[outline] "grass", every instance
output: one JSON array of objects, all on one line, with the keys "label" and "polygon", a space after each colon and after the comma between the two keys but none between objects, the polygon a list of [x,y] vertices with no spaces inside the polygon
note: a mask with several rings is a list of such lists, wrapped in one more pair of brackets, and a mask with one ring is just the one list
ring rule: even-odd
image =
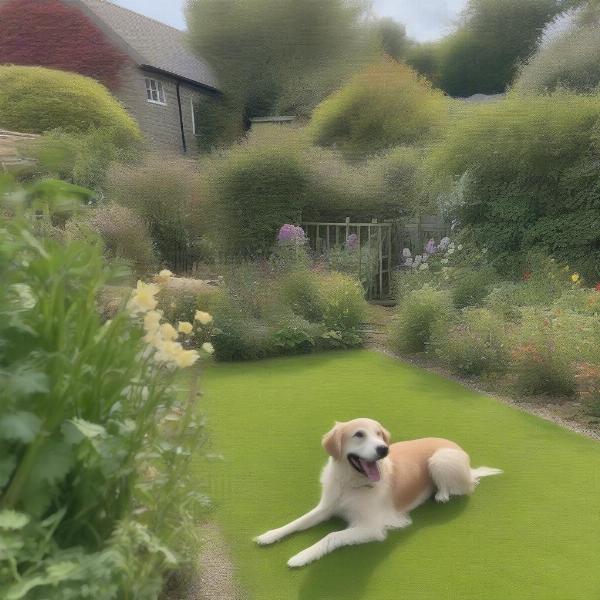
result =
[{"label": "grass", "polygon": [[[217,503],[216,516],[231,547],[241,586],[253,600],[389,600],[400,598],[415,600],[530,600],[588,600],[599,597],[600,481],[600,444],[471,391],[446,379],[369,351],[352,351],[240,364],[220,364],[206,371],[204,408],[212,434],[212,446],[224,459],[210,464],[209,492]],[[385,542],[344,548],[300,570],[288,570],[286,560],[333,529],[343,527],[342,522],[334,521],[295,535],[271,547],[259,548],[251,541],[255,535],[288,522],[314,506],[319,496],[318,474],[326,458],[319,439],[335,420],[344,420],[365,415],[382,421],[396,440],[439,435],[457,441],[471,454],[474,466],[486,465],[504,468],[503,476],[485,479],[472,497],[455,499],[445,506],[430,502],[413,512],[414,525],[407,530],[391,532]]]}]

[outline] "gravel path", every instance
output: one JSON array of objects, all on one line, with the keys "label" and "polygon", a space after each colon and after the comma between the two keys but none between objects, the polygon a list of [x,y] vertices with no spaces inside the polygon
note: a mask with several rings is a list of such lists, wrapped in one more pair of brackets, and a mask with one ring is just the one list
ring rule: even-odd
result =
[{"label": "gravel path", "polygon": [[244,596],[239,590],[235,581],[235,568],[230,555],[230,551],[217,524],[213,520],[201,525],[201,533],[202,539],[201,550],[197,560],[198,568],[196,572],[186,583],[178,593],[170,595],[168,600],[245,600]]}]

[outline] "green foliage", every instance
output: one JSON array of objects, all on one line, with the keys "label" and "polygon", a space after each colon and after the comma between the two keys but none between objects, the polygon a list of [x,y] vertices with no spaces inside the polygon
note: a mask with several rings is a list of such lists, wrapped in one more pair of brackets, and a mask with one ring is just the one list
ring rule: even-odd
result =
[{"label": "green foliage", "polygon": [[68,133],[59,130],[51,131],[27,145],[26,154],[35,159],[36,163],[30,170],[32,176],[53,176],[101,192],[106,187],[106,179],[110,165],[114,162],[130,163],[138,157],[141,151],[141,140],[118,140],[113,129],[91,129],[83,133]]},{"label": "green foliage", "polygon": [[[190,523],[200,497],[189,489],[186,474],[189,453],[199,439],[193,398],[180,400],[172,387],[172,376],[153,361],[144,357],[143,328],[125,311],[118,312],[111,321],[103,323],[96,308],[96,296],[111,274],[102,261],[101,247],[88,241],[64,243],[35,239],[22,202],[23,193],[2,189],[2,215],[10,208],[11,217],[0,220],[0,274],[3,284],[0,289],[0,521],[3,553],[0,580],[4,598],[40,600],[91,597],[109,600],[126,597],[156,598],[162,585],[162,574],[178,563],[171,546],[184,550],[193,529]],[[174,413],[176,429],[166,427],[164,418]]]},{"label": "green foliage", "polygon": [[442,94],[432,88],[430,84],[405,65],[387,59],[371,66],[353,77],[347,85],[321,103],[314,111],[311,126],[311,134],[315,143],[324,146],[337,145],[346,156],[358,158],[400,145],[408,145],[421,142],[431,134],[443,121],[447,106]]},{"label": "green foliage", "polygon": [[349,215],[353,220],[369,221],[373,218],[384,219],[412,216],[427,205],[421,170],[423,162],[423,151],[414,147],[402,146],[392,149],[387,153],[374,156],[360,162],[348,163],[337,150],[311,147],[304,155],[312,175],[310,201],[303,213],[304,220],[326,221],[342,219]]},{"label": "green foliage", "polygon": [[400,60],[405,57],[410,46],[411,42],[407,36],[406,29],[404,25],[388,17],[378,19],[374,25],[376,32],[381,37],[381,44],[384,54],[396,60]]},{"label": "green foliage", "polygon": [[456,214],[477,244],[488,248],[495,266],[505,273],[513,274],[521,268],[525,256],[532,250],[542,251],[571,266],[592,282],[600,280],[600,204],[599,181],[595,166],[599,156],[598,133],[600,113],[600,98],[596,96],[578,96],[563,92],[546,96],[511,96],[504,101],[474,107],[449,127],[445,138],[433,151],[430,165],[433,173],[450,186],[461,175],[460,201]]},{"label": "green foliage", "polygon": [[199,175],[186,161],[174,159],[165,160],[150,156],[143,165],[131,165],[116,164],[110,171],[107,192],[109,199],[132,210],[140,216],[150,233],[154,248],[163,264],[177,272],[184,270],[189,264],[209,256],[210,251],[202,239],[205,231],[202,196]]},{"label": "green foliage", "polygon": [[92,79],[76,74],[39,67],[15,66],[0,66],[0,127],[13,131],[43,133],[58,128],[71,133],[75,132],[84,133],[91,129],[111,129],[117,143],[125,145],[140,138],[140,133],[137,125],[121,105],[108,91],[104,86]]},{"label": "green foliage", "polygon": [[448,326],[452,313],[451,302],[447,292],[435,289],[429,285],[425,285],[421,289],[410,292],[400,301],[390,332],[390,342],[393,349],[401,353],[410,353],[429,351],[433,335],[437,336]]},{"label": "green foliage", "polygon": [[598,58],[600,51],[600,31],[597,24],[583,26],[573,26],[545,44],[541,45],[525,66],[523,66],[513,88],[519,92],[542,93],[565,89],[582,93],[594,92],[600,84],[600,62]]},{"label": "green foliage", "polygon": [[576,389],[576,373],[573,359],[576,347],[574,333],[571,328],[572,320],[540,309],[524,309],[522,318],[512,343],[512,364],[511,368],[517,390],[524,394],[533,395],[546,394],[552,396],[572,396]]},{"label": "green foliage", "polygon": [[202,95],[199,99],[195,100],[193,105],[195,129],[200,150],[206,152],[228,145],[241,136],[243,132],[243,125],[242,116],[237,108],[232,105],[232,100],[227,97],[212,95]]},{"label": "green foliage", "polygon": [[544,28],[563,9],[560,0],[469,0],[462,19],[453,33],[439,41],[415,47],[409,55],[409,63],[433,81],[436,85],[453,97],[467,97],[477,93],[491,94],[503,92],[512,81],[520,63],[531,55]]},{"label": "green foliage", "polygon": [[117,258],[123,259],[131,265],[136,276],[143,277],[148,275],[156,270],[156,258],[150,235],[142,218],[131,209],[114,203],[101,204],[98,208],[89,210],[87,221],[92,230],[98,233],[103,240],[107,256],[112,259]]},{"label": "green foliage", "polygon": [[481,306],[486,297],[488,296],[490,284],[494,281],[495,273],[490,268],[476,269],[467,267],[463,268],[459,268],[452,274],[451,295],[452,301],[455,307],[459,309],[467,307]]},{"label": "green foliage", "polygon": [[209,196],[213,243],[227,256],[266,256],[272,247],[279,229],[284,223],[296,223],[300,221],[302,210],[307,202],[307,194],[310,182],[308,169],[296,151],[292,148],[263,145],[240,144],[221,158],[215,158],[207,168],[207,192]]},{"label": "green foliage", "polygon": [[498,319],[497,315],[485,309],[469,308],[461,312],[457,322],[453,323],[449,328],[433,341],[436,356],[454,372],[468,376],[495,375],[505,373],[511,360],[505,341],[505,325],[503,321]]},{"label": "green foliage", "polygon": [[378,49],[370,28],[363,25],[365,3],[359,0],[333,0],[326,2],[310,0],[192,0],[187,7],[187,21],[193,46],[215,69],[225,92],[234,98],[244,117],[265,116],[277,111],[309,112],[311,108],[338,85],[341,78],[372,59]]},{"label": "green foliage", "polygon": [[366,318],[366,304],[360,284],[354,279],[338,273],[321,274],[304,269],[282,272],[262,271],[248,264],[233,269],[225,276],[225,288],[211,306],[215,321],[212,339],[216,358],[221,361],[257,359],[280,354],[304,353],[321,349],[344,348],[359,346],[363,343],[362,325]]}]

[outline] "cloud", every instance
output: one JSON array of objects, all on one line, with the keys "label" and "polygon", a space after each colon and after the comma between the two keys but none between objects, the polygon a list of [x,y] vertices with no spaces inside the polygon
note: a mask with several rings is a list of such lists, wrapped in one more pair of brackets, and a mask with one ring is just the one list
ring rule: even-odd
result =
[{"label": "cloud", "polygon": [[389,16],[405,24],[409,36],[419,41],[427,41],[441,38],[448,33],[468,1],[465,0],[374,0],[374,11],[381,16]]}]

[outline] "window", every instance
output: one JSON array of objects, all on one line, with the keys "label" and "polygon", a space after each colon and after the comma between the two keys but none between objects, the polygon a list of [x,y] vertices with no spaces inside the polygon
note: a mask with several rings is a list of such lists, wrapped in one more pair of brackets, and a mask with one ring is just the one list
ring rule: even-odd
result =
[{"label": "window", "polygon": [[166,101],[163,87],[162,82],[154,79],[149,78],[145,78],[147,101],[153,103],[165,105]]}]

